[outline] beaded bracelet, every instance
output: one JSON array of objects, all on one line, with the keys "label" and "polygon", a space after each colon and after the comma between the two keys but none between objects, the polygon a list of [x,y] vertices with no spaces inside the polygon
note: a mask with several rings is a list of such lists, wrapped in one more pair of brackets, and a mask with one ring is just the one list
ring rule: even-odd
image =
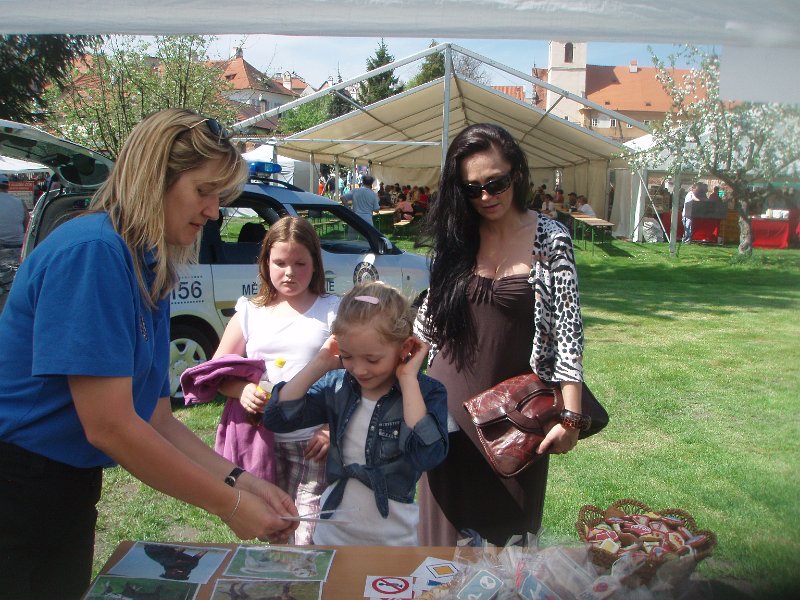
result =
[{"label": "beaded bracelet", "polygon": [[237,489],[237,499],[234,508],[231,513],[227,518],[223,518],[222,520],[227,523],[234,517],[239,507],[242,495],[241,490]]}]

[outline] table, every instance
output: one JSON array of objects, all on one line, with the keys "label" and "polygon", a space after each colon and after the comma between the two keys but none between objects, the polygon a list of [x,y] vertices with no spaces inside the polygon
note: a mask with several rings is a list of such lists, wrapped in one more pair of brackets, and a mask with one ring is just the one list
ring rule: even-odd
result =
[{"label": "table", "polygon": [[394,223],[395,213],[395,209],[380,209],[373,217],[376,227],[381,233],[386,234],[392,233]]},{"label": "table", "polygon": [[595,242],[595,231],[602,233],[601,243],[605,243],[610,237],[610,233],[614,224],[605,220],[587,215],[578,211],[569,212],[557,208],[557,219],[571,230],[573,239],[576,240],[579,229],[584,242],[584,251],[586,248],[586,232],[587,228],[591,232],[592,252],[594,254]]},{"label": "table", "polygon": [[[605,243],[609,239],[612,228],[614,224],[608,221],[596,217],[580,218],[574,220],[574,227],[581,230],[581,236],[584,242],[584,251],[586,248],[586,231],[587,227],[591,231],[592,253],[594,253],[595,245],[595,232],[598,231],[602,234],[601,243]],[[574,233],[573,237],[576,237]]]},{"label": "table", "polygon": [[[367,576],[409,576],[428,556],[452,560],[456,549],[451,547],[433,547],[347,546],[304,546],[303,549],[327,549],[334,548],[336,551],[328,578],[323,587],[322,600],[350,600],[362,598]],[[213,592],[215,581],[225,570],[232,557],[231,552],[209,582],[201,587],[195,600],[208,600]],[[104,574],[130,550],[135,542],[123,541],[117,547],[99,573]],[[174,544],[196,547],[209,547],[235,549],[237,544],[183,543]],[[274,546],[297,549],[297,546]]]},{"label": "table", "polygon": [[[692,241],[711,243],[719,244],[721,219],[701,218],[693,218],[693,222]],[[664,212],[659,215],[668,235],[670,231],[671,216],[671,212]],[[682,239],[684,231],[682,217],[679,216],[677,226],[677,238]]]},{"label": "table", "polygon": [[787,219],[751,218],[752,236],[752,246],[755,248],[778,248],[783,249],[788,248],[792,232],[791,221]]}]

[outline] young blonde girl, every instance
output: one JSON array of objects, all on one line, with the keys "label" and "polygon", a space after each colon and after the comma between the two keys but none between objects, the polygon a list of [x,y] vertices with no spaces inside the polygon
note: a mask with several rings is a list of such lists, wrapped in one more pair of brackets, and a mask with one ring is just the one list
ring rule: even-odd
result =
[{"label": "young blonde girl", "polygon": [[323,520],[317,527],[313,540],[316,545],[417,545],[418,508],[414,501],[416,484],[422,473],[440,463],[447,453],[446,390],[441,384],[419,372],[429,347],[413,336],[408,302],[393,288],[377,282],[357,285],[343,297],[333,328],[333,336],[327,340],[315,358],[290,381],[276,385],[264,416],[264,423],[273,431],[287,431],[323,423],[330,423],[331,443],[327,465],[328,487],[322,496]]},{"label": "young blonde girl", "polygon": [[[214,358],[228,354],[264,359],[267,369],[264,379],[274,382],[292,377],[316,355],[320,346],[329,336],[340,298],[325,294],[325,281],[319,240],[312,225],[301,217],[284,217],[271,226],[265,237],[259,259],[260,291],[252,300],[242,296],[236,304],[236,313],[227,326]],[[289,493],[300,511],[318,511],[320,495],[325,488],[325,460],[329,443],[328,429],[317,425],[288,434],[276,434],[273,447],[273,433],[258,424],[268,397],[267,390],[244,379],[228,378],[219,387],[220,392],[232,398],[226,406],[218,433],[216,448],[226,457],[260,478],[270,480],[274,477],[279,487]],[[313,528],[313,522],[303,522],[294,534],[295,544],[310,544]]]}]

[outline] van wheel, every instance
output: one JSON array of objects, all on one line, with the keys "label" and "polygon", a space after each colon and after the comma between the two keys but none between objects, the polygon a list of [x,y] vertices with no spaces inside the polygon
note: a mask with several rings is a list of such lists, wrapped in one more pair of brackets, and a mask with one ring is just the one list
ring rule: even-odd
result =
[{"label": "van wheel", "polygon": [[183,394],[180,384],[180,376],[185,370],[208,360],[213,356],[214,345],[207,335],[198,329],[188,325],[179,323],[171,325],[170,334],[170,395],[173,406],[184,406]]}]

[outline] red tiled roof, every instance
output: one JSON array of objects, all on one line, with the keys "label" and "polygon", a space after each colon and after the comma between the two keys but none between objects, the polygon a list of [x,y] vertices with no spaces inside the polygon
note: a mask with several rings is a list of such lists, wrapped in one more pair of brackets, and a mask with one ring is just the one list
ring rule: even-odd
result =
[{"label": "red tiled roof", "polygon": [[512,97],[519,100],[524,101],[525,97],[524,86],[492,86],[492,88]]},{"label": "red tiled roof", "polygon": [[[586,99],[613,110],[624,111],[669,112],[672,105],[671,100],[656,77],[657,71],[656,67],[637,67],[636,72],[632,72],[629,66],[614,66],[586,65]],[[678,80],[688,73],[688,69],[674,69],[674,76]]]},{"label": "red tiled roof", "polygon": [[253,89],[266,91],[274,93],[287,95],[295,97],[300,95],[285,88],[281,85],[272,81],[252,65],[239,56],[226,61],[210,61],[213,65],[223,69],[223,75],[224,79],[232,84],[233,88],[237,90],[248,89]]}]

